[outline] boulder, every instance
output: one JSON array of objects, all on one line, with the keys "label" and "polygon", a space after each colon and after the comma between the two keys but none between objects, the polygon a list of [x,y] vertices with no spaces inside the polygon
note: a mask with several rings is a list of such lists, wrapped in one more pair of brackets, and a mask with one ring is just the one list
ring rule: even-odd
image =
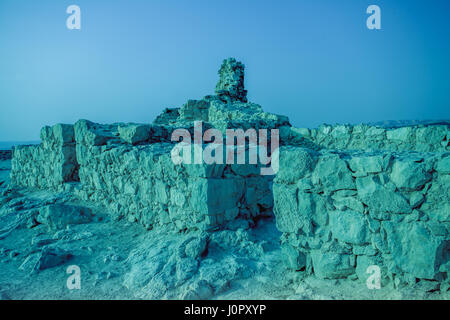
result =
[{"label": "boulder", "polygon": [[304,222],[298,210],[297,194],[297,190],[295,186],[283,185],[279,184],[275,184],[273,187],[275,205],[274,212],[276,219],[277,228],[282,232],[292,232],[296,233],[299,229],[303,227]]},{"label": "boulder", "polygon": [[185,248],[184,248],[186,256],[194,259],[199,258],[206,252],[207,248],[207,243],[208,239],[206,235],[203,235],[189,239],[189,241],[185,244]]},{"label": "boulder", "polygon": [[117,128],[121,139],[130,144],[136,145],[137,144],[149,141],[151,134],[151,126],[143,124],[129,124],[125,125],[121,125]]},{"label": "boulder", "polygon": [[55,231],[63,229],[68,225],[73,224],[80,224],[87,223],[92,221],[92,213],[90,209],[83,207],[71,205],[53,204],[54,205],[49,205],[42,208],[36,220],[40,223],[47,225],[51,231]]},{"label": "boulder", "polygon": [[72,258],[72,254],[62,249],[58,248],[44,247],[40,252],[33,253],[26,258],[19,268],[19,269],[30,273],[34,273],[63,264],[67,261]]},{"label": "boulder", "polygon": [[355,272],[352,260],[353,259],[351,255],[332,252],[323,252],[319,250],[311,250],[311,255],[314,271],[317,277],[324,279],[330,279],[345,278]]},{"label": "boulder", "polygon": [[406,160],[394,160],[390,177],[393,182],[397,187],[401,189],[410,191],[417,190],[423,187],[425,183],[431,180],[431,174],[426,171],[424,163],[417,163],[416,161]]},{"label": "boulder", "polygon": [[447,153],[444,157],[437,162],[436,168],[435,170],[440,174],[450,174],[450,154]]},{"label": "boulder", "polygon": [[312,150],[304,148],[298,148],[282,147],[280,152],[279,159],[279,170],[276,177],[277,181],[285,181],[289,183],[293,183],[297,181],[307,175],[311,173],[316,161],[315,158],[315,154]]},{"label": "boulder", "polygon": [[78,144],[89,146],[98,146],[105,145],[109,141],[116,138],[117,129],[117,125],[103,125],[86,120],[83,119],[76,122],[74,126],[75,135],[75,139]]},{"label": "boulder", "polygon": [[387,131],[387,139],[392,140],[397,140],[403,142],[408,142],[408,141],[411,137],[412,131],[413,133],[413,128],[411,127],[403,127],[401,128],[390,130]]}]

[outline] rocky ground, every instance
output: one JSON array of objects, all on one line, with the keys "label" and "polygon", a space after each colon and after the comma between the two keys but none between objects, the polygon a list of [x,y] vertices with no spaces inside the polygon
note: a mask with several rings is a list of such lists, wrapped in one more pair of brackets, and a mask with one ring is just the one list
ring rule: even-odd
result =
[{"label": "rocky ground", "polygon": [[[104,209],[78,200],[69,194],[25,189],[7,190],[10,161],[0,161],[0,298],[5,299],[331,299],[449,299],[448,291],[442,294],[434,283],[427,286],[426,282],[420,282],[420,286],[394,289],[389,285],[377,290],[368,290],[365,283],[349,280],[322,280],[299,271],[288,270],[285,266],[279,242],[280,234],[273,219],[262,219],[253,224],[238,220],[228,225],[225,229],[207,233],[171,233],[155,230],[147,230],[138,224],[125,221],[114,221]],[[67,267],[77,265],[81,271],[81,289],[68,290],[67,285]]]}]

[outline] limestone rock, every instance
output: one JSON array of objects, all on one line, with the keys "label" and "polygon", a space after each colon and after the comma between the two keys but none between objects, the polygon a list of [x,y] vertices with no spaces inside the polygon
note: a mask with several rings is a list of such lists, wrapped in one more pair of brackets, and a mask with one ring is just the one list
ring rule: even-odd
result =
[{"label": "limestone rock", "polygon": [[30,273],[34,273],[50,268],[63,264],[70,259],[71,259],[72,255],[66,251],[61,249],[57,248],[44,247],[40,252],[34,253],[28,256],[21,265],[19,269]]},{"label": "limestone rock", "polygon": [[392,260],[401,270],[410,274],[417,278],[430,279],[435,279],[441,265],[449,261],[450,242],[441,236],[435,236],[428,230],[423,222],[409,223],[403,223],[396,225],[390,222],[383,222],[383,228],[385,228],[388,239],[389,248],[392,254]]},{"label": "limestone rock", "polygon": [[371,177],[357,178],[356,180],[356,184],[359,196],[364,203],[369,206],[369,209],[380,211],[389,212],[410,213],[412,210],[407,200],[401,195],[394,192],[395,190],[384,185],[378,176],[369,176]]},{"label": "limestone rock", "polygon": [[391,178],[394,183],[397,187],[401,189],[412,190],[417,190],[424,186],[431,178],[431,174],[427,172],[423,163],[418,163],[414,161],[395,161],[392,168]]},{"label": "limestone rock", "polygon": [[361,213],[350,211],[334,211],[329,213],[330,221],[330,228],[334,237],[341,241],[359,245],[367,243],[367,227],[365,219],[363,214]]},{"label": "limestone rock", "polygon": [[448,151],[449,132],[450,122],[445,120],[443,123],[415,124],[398,127],[383,126],[378,124],[373,125],[367,124],[359,124],[354,126],[344,125],[323,125],[317,129],[311,130],[311,134],[307,136],[311,143],[320,147],[328,149],[351,150],[378,151],[408,151],[431,152],[443,152]]},{"label": "limestone rock", "polygon": [[145,142],[150,140],[151,130],[151,125],[135,124],[129,124],[127,125],[119,125],[118,130],[121,139],[122,139],[128,143],[135,145],[139,143]]},{"label": "limestone rock", "polygon": [[318,184],[322,186],[325,190],[330,191],[345,189],[355,189],[355,184],[352,177],[351,172],[348,168],[346,162],[342,159],[336,154],[324,154],[318,161],[314,171],[312,177],[313,182]]},{"label": "limestone rock", "polygon": [[296,148],[282,147],[280,153],[280,168],[276,178],[279,181],[285,181],[291,183],[295,182],[311,172],[315,165],[316,158],[311,150],[304,148]]},{"label": "limestone rock", "polygon": [[185,249],[185,253],[187,257],[194,258],[198,258],[202,256],[205,252],[207,249],[207,243],[208,239],[206,235],[201,235],[203,236],[193,238],[186,244]]},{"label": "limestone rock", "polygon": [[[282,234],[282,248],[288,268],[316,274],[320,278],[363,278],[364,268],[370,263],[378,264],[395,285],[429,279],[442,284],[448,271],[450,206],[449,121],[436,123],[333,125],[325,124],[313,129],[291,127],[288,117],[265,112],[261,106],[247,101],[247,92],[244,87],[244,65],[232,58],[225,59],[219,71],[220,78],[214,95],[189,100],[179,108],[168,108],[150,124],[117,123],[104,125],[81,119],[73,125],[59,124],[42,128],[40,145],[14,147],[11,162],[11,188],[26,187],[63,191],[66,195],[39,205],[39,216],[31,215],[2,231],[4,239],[12,229],[28,224],[34,230],[41,228],[40,223],[47,225],[51,231],[61,231],[52,238],[40,235],[32,239],[33,251],[22,264],[24,269],[37,270],[59,265],[68,259],[69,253],[51,247],[56,245],[62,230],[69,225],[89,222],[93,218],[90,210],[70,203],[75,200],[89,201],[106,207],[114,219],[140,223],[147,229],[173,232],[178,238],[168,236],[153,248],[143,246],[130,254],[125,263],[131,263],[130,272],[125,276],[124,285],[129,288],[139,287],[147,298],[175,298],[168,293],[175,288],[186,298],[205,298],[229,288],[230,282],[250,273],[248,266],[232,255],[220,263],[227,268],[220,268],[210,255],[212,251],[228,251],[254,259],[262,258],[266,249],[263,245],[254,243],[244,231],[258,224],[261,218],[275,214],[276,225]],[[175,164],[170,156],[174,146],[170,134],[176,129],[185,129],[193,136],[195,121],[201,121],[203,130],[217,128],[225,140],[232,137],[234,129],[241,129],[244,135],[260,129],[279,130],[280,154],[278,176],[261,176],[260,164]],[[37,210],[37,205],[0,198],[2,215],[16,214],[22,210]],[[92,234],[81,232],[70,239],[90,238]],[[2,178],[0,184],[1,190],[8,181]],[[201,147],[211,146],[208,140]]]},{"label": "limestone rock", "polygon": [[312,261],[315,274],[320,278],[325,279],[325,278],[329,279],[344,278],[355,272],[355,268],[352,264],[350,255],[334,253],[332,252],[322,252],[318,250],[315,250],[311,252]]},{"label": "limestone rock", "polygon": [[282,252],[284,253],[285,257],[285,262],[288,268],[295,270],[300,270],[306,267],[306,255],[297,249],[287,244],[283,244],[285,245],[282,245]]},{"label": "limestone rock", "polygon": [[247,97],[246,99],[247,92],[244,88],[244,65],[233,58],[229,58],[224,60],[222,65],[219,71],[220,79],[216,86],[216,94],[222,97],[226,97],[232,101],[238,101],[247,102]]}]

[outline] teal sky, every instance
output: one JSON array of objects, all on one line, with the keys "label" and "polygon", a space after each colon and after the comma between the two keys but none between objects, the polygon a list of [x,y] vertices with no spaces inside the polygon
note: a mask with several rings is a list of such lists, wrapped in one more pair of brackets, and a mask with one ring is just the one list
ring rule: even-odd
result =
[{"label": "teal sky", "polygon": [[[288,115],[293,126],[314,127],[322,123],[352,123],[387,120],[430,119],[450,119],[450,24],[448,20],[450,1],[309,0],[281,1],[230,0],[226,1],[198,0],[111,0],[107,1],[87,0],[0,0],[0,140],[38,140],[40,127],[61,122],[72,123],[81,118],[102,122],[150,122],[166,107],[179,107],[189,98],[199,98],[214,92],[218,69],[223,59],[232,55],[246,64],[246,85],[251,101],[261,104],[266,111]],[[382,30],[371,31],[366,28],[366,8],[373,3],[381,7]],[[66,25],[66,9],[71,3],[81,7],[81,30],[67,30]]]}]

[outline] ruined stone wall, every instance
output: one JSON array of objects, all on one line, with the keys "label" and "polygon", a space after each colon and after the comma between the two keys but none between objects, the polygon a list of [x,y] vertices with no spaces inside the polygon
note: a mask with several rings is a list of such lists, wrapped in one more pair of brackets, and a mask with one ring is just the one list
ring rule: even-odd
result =
[{"label": "ruined stone wall", "polygon": [[[175,165],[172,161],[170,153],[174,145],[166,142],[138,145],[134,146],[121,138],[126,130],[119,127],[100,125],[80,120],[75,126],[75,132],[77,144],[77,157],[80,164],[79,174],[81,185],[77,193],[83,199],[102,203],[107,207],[119,218],[126,218],[131,221],[138,221],[148,228],[159,226],[178,230],[195,229],[203,230],[222,225],[238,217],[250,218],[271,213],[273,203],[269,177],[259,175],[259,168],[251,165],[221,165],[189,164]],[[130,141],[129,135],[125,135]]]},{"label": "ruined stone wall", "polygon": [[345,150],[376,150],[403,151],[412,150],[422,152],[435,152],[450,151],[450,125],[422,125],[406,126],[398,128],[387,128],[361,124],[357,125],[338,125],[334,126],[328,125],[323,125],[316,129],[298,129],[304,137],[320,147],[328,149]]},{"label": "ruined stone wall", "polygon": [[233,58],[229,58],[224,60],[219,71],[220,79],[217,84],[215,91],[217,95],[223,99],[233,101],[238,101],[247,102],[247,92],[244,88],[244,71],[245,67],[242,63],[237,61]]},{"label": "ruined stone wall", "polygon": [[[365,125],[324,125],[316,129],[293,128],[286,117],[264,112],[259,105],[247,102],[244,86],[244,66],[233,59],[226,59],[222,65],[215,95],[189,101],[180,108],[167,109],[151,124],[119,124],[103,125],[80,119],[75,125],[59,125],[43,128],[41,132],[42,145],[16,147],[13,152],[11,182],[16,185],[45,188],[61,187],[65,182],[79,181],[79,185],[71,184],[80,198],[101,203],[118,217],[140,222],[148,228],[160,226],[181,230],[214,228],[240,217],[247,219],[270,214],[273,206],[278,228],[283,233],[282,247],[292,268],[304,269],[323,278],[349,277],[366,279],[366,267],[371,264],[381,266],[383,276],[398,284],[423,279],[442,280],[449,271],[450,176],[449,124],[418,125],[395,128]],[[216,128],[225,133],[227,128],[279,129],[282,148],[279,170],[272,187],[272,176],[261,176],[258,166],[238,165],[174,164],[171,159],[170,133],[176,128],[186,128],[192,134],[194,121],[204,121],[204,128]]]},{"label": "ruined stone wall", "polygon": [[306,269],[322,278],[336,278],[349,277],[367,279],[366,269],[370,265],[379,265],[384,278],[392,280],[398,285],[405,282],[415,283],[416,279],[442,280],[450,270],[450,195],[448,187],[450,183],[450,153],[389,152],[385,151],[371,152],[336,152],[324,150],[318,152],[299,147],[283,147],[280,156],[280,170],[274,182],[274,209],[278,229],[283,232],[282,245],[290,266],[295,269]]},{"label": "ruined stone wall", "polygon": [[11,165],[11,184],[20,186],[42,188],[51,188],[56,189],[61,188],[64,183],[78,180],[78,164],[76,158],[75,150],[74,129],[73,125],[62,124],[58,124],[52,127],[47,126],[42,128],[40,135],[42,141],[40,145],[22,146],[18,146],[13,149],[13,155]]}]

